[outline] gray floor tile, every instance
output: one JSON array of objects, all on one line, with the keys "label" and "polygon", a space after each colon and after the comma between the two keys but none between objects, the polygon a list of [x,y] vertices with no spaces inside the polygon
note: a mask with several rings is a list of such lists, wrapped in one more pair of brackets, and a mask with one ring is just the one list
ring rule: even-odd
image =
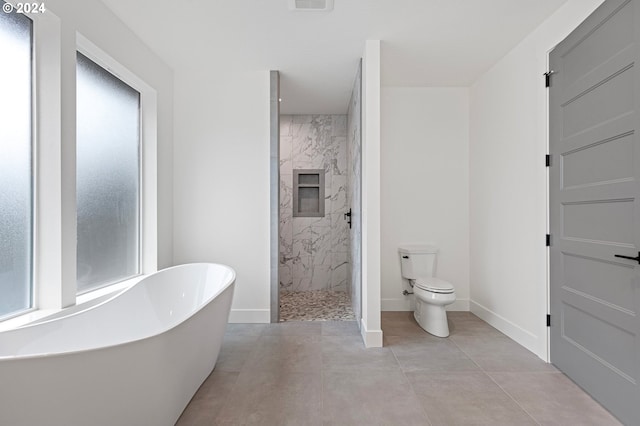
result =
[{"label": "gray floor tile", "polygon": [[233,334],[227,333],[224,337],[222,345],[214,371],[240,372],[244,365],[251,355],[257,348],[257,342],[260,336],[247,334]]},{"label": "gray floor tile", "polygon": [[261,335],[264,330],[270,325],[268,324],[259,324],[237,323],[228,323],[226,330],[226,334],[237,335],[252,335],[254,336]]},{"label": "gray floor tile", "polygon": [[381,313],[381,326],[384,336],[413,336],[417,337],[427,335],[429,334],[419,326],[413,317],[413,312],[394,312],[386,311]]},{"label": "gray floor tile", "polygon": [[420,404],[406,378],[400,371],[376,371],[365,374],[358,372],[333,372],[323,373],[323,419],[325,425],[430,425]]},{"label": "gray floor tile", "polygon": [[468,311],[448,311],[447,314],[448,319],[454,321],[482,321],[481,319],[474,314]]},{"label": "gray floor tile", "polygon": [[317,335],[266,335],[258,338],[255,344],[256,348],[244,365],[243,371],[255,371],[294,372],[307,372],[319,369],[322,363],[321,345],[321,336]]},{"label": "gray floor tile", "polygon": [[321,393],[321,372],[301,373],[254,371],[243,371],[239,376],[233,390],[226,399],[226,403],[217,416],[214,424],[221,425],[289,425],[293,426],[304,425],[321,425],[321,408],[322,404]]},{"label": "gray floor tile", "polygon": [[360,336],[360,331],[358,328],[356,321],[327,321],[321,323],[321,335],[347,336]]},{"label": "gray floor tile", "polygon": [[428,424],[424,415],[435,425],[560,425],[612,425],[619,424],[602,407],[552,366],[546,363],[472,314],[463,312],[448,312],[452,334],[444,339],[427,334],[417,325],[410,312],[382,312],[385,347],[366,349],[354,322],[283,323],[277,324],[229,324],[215,370],[196,394],[178,422],[179,425],[321,425],[373,425]]},{"label": "gray floor tile", "polygon": [[263,332],[263,335],[314,335],[312,334],[320,335],[322,328],[321,322],[312,322],[308,321],[304,322],[295,322],[284,322],[267,324]]},{"label": "gray floor tile", "polygon": [[224,405],[226,398],[232,390],[237,380],[239,373],[225,372],[220,372],[214,371],[205,381],[184,411],[175,426],[199,426],[203,425],[214,424],[214,420]]},{"label": "gray floor tile", "polygon": [[534,372],[545,371],[550,372],[557,371],[554,366],[543,361],[534,354],[512,340],[503,335],[501,336],[451,336],[451,340],[476,363],[485,371],[508,372]]},{"label": "gray floor tile", "polygon": [[385,338],[386,343],[395,355],[403,371],[413,371],[417,370],[430,371],[477,371],[481,369],[463,352],[452,342],[447,339],[442,339],[435,337],[428,338],[422,337],[418,338],[412,337],[391,336]]},{"label": "gray floor tile", "polygon": [[586,425],[596,426],[619,425],[621,424],[608,412],[567,377],[558,371],[557,373],[489,373],[490,377],[495,381],[525,409],[533,418],[543,425]]},{"label": "gray floor tile", "polygon": [[449,322],[450,336],[500,336],[505,337],[504,334],[470,312],[455,312],[448,312],[447,314]]},{"label": "gray floor tile", "polygon": [[429,419],[433,425],[475,425],[510,426],[535,425],[538,424],[503,391],[484,372],[451,372],[441,373],[411,372],[406,374]]},{"label": "gray floor tile", "polygon": [[362,370],[374,371],[377,370],[395,370],[399,369],[399,365],[392,351],[388,348],[366,348],[361,340],[350,336],[322,336],[322,368],[331,371],[339,370],[343,371]]}]

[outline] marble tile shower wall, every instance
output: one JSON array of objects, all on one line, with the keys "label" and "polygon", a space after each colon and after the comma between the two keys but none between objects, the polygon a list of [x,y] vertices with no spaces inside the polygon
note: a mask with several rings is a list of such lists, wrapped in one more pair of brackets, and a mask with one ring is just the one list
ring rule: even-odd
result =
[{"label": "marble tile shower wall", "polygon": [[[350,270],[348,261],[350,246],[349,226],[343,216],[347,209],[347,184],[348,180],[347,157],[347,115],[281,115],[280,120],[280,252],[280,289],[284,291],[299,291],[320,290],[345,291],[349,288]],[[293,217],[293,169],[325,169],[325,216],[308,218],[304,217]]]}]

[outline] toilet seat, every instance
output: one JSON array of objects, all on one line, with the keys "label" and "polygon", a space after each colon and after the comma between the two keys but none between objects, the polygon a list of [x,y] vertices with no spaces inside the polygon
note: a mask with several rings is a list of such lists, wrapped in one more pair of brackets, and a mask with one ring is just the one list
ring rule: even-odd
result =
[{"label": "toilet seat", "polygon": [[435,293],[445,294],[449,294],[454,293],[454,288],[452,284],[447,281],[440,279],[436,277],[421,277],[416,279],[414,285],[419,288],[423,290]]}]

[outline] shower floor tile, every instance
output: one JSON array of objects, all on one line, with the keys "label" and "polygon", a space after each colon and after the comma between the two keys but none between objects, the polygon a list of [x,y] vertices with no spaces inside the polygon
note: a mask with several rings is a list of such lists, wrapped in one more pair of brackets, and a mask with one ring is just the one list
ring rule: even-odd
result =
[{"label": "shower floor tile", "polygon": [[325,291],[303,291],[299,292],[280,292],[280,321],[348,321],[352,321],[356,319],[352,309],[350,297],[347,292]]}]

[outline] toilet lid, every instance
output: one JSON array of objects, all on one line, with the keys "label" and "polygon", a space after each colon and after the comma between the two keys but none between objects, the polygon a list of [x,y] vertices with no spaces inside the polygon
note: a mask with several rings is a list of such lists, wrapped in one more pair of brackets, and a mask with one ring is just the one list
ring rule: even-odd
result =
[{"label": "toilet lid", "polygon": [[422,278],[418,278],[415,282],[415,286],[424,290],[439,293],[453,293],[454,289],[453,285],[447,281],[434,277],[424,277]]}]

